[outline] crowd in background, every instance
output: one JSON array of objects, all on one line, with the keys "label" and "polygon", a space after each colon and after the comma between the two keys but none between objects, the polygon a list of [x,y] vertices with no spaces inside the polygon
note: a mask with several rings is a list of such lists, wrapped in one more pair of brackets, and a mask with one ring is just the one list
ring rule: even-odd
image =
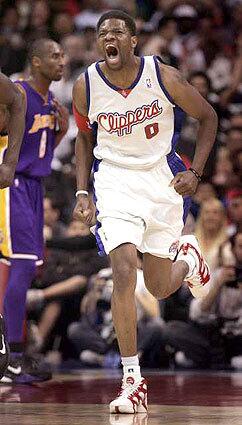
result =
[{"label": "crowd in background", "polygon": [[[169,65],[177,67],[188,80],[213,106],[218,114],[219,124],[216,142],[206,166],[202,180],[193,199],[191,210],[185,232],[195,232],[211,270],[211,281],[207,297],[203,300],[192,299],[186,285],[166,300],[156,301],[145,288],[142,272],[142,258],[139,258],[136,295],[138,311],[138,344],[141,364],[147,367],[242,368],[242,4],[240,0],[21,0],[11,1],[0,1],[0,69],[13,80],[28,77],[27,49],[30,43],[39,37],[50,37],[62,45],[66,55],[66,66],[62,81],[52,83],[51,89],[59,100],[70,110],[70,124],[68,132],[56,150],[52,166],[52,175],[45,180],[45,225],[44,234],[46,243],[45,264],[40,268],[32,289],[28,293],[28,322],[27,343],[29,352],[45,355],[45,360],[55,366],[74,358],[78,365],[93,365],[101,367],[119,367],[119,358],[116,339],[111,318],[110,302],[112,290],[112,276],[108,259],[98,255],[94,237],[88,227],[72,220],[72,213],[76,191],[74,145],[76,128],[72,114],[71,96],[73,83],[81,72],[93,62],[101,59],[95,44],[95,26],[102,13],[112,8],[124,10],[136,18],[139,40],[136,53],[140,55],[158,55]],[[193,119],[187,116],[177,150],[187,165],[191,163],[196,143],[198,123]]]}]

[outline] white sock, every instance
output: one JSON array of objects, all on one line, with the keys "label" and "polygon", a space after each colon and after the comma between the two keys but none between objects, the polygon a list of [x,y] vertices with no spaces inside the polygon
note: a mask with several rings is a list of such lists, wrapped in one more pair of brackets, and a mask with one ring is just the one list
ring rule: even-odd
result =
[{"label": "white sock", "polygon": [[[196,267],[196,260],[195,258],[189,250],[188,251],[186,255],[184,255],[182,251],[180,251],[177,257],[177,261],[181,260],[182,261],[186,262],[189,268],[189,270],[186,276],[186,278],[191,276],[194,274],[194,270]],[[179,239],[179,246],[184,243],[189,243],[199,249],[198,242],[195,236],[191,234],[192,235],[182,235]]]},{"label": "white sock", "polygon": [[121,357],[121,361],[123,366],[123,372],[124,376],[130,375],[128,376],[134,376],[135,380],[140,379],[141,377],[139,362],[138,355],[134,355],[136,356],[126,357]]},{"label": "white sock", "polygon": [[186,277],[190,277],[193,273],[194,269],[196,265],[196,263],[195,259],[192,255],[188,253],[189,254],[183,255],[185,254],[180,254],[177,259],[176,261],[185,261],[189,268],[189,270],[187,274]]}]

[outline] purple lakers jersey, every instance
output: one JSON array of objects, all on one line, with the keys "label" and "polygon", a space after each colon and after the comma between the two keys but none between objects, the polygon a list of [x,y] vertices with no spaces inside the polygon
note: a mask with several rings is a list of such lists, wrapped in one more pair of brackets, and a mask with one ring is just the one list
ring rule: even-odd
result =
[{"label": "purple lakers jersey", "polygon": [[46,102],[40,94],[31,87],[27,81],[16,81],[16,83],[24,88],[26,95],[27,108],[25,122],[25,130],[22,144],[20,152],[19,161],[16,169],[16,173],[21,173],[31,177],[41,177],[50,174],[51,170],[51,162],[53,157],[55,138],[55,129],[56,125],[55,108],[52,101],[53,96],[50,90],[48,93],[48,99]]}]

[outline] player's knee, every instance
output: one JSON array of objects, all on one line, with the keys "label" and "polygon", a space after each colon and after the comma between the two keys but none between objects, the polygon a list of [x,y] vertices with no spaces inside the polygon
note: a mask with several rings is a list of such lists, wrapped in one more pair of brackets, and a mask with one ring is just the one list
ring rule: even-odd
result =
[{"label": "player's knee", "polygon": [[128,262],[123,263],[121,262],[114,267],[113,271],[114,291],[128,291],[126,290],[133,292],[135,291],[136,278],[136,265],[131,262],[126,261]]},{"label": "player's knee", "polygon": [[146,286],[149,291],[156,299],[161,300],[166,298],[170,296],[171,292],[169,289],[169,286],[166,286],[162,285],[162,281],[156,281],[158,282],[146,283]]}]

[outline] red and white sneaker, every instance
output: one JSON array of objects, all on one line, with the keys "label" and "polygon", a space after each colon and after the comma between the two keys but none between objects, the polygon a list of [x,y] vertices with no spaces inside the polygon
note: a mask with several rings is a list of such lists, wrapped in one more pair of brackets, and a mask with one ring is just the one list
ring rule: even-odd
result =
[{"label": "red and white sneaker", "polygon": [[111,402],[109,406],[110,408],[110,413],[114,413],[118,414],[120,413],[124,414],[147,413],[147,381],[143,378],[136,382],[132,376],[128,376],[127,378],[123,379],[121,389],[116,399]]},{"label": "red and white sneaker", "polygon": [[[191,292],[195,298],[201,298],[207,295],[208,289],[207,283],[209,282],[210,278],[210,274],[208,265],[205,261],[203,257],[197,240],[194,235],[185,235],[180,237],[177,256],[175,261],[181,260],[185,261],[189,264],[192,263],[193,265],[195,259],[195,265],[193,269],[189,271],[188,275],[183,279],[188,282],[188,286]],[[189,262],[189,256],[193,257]]]}]

